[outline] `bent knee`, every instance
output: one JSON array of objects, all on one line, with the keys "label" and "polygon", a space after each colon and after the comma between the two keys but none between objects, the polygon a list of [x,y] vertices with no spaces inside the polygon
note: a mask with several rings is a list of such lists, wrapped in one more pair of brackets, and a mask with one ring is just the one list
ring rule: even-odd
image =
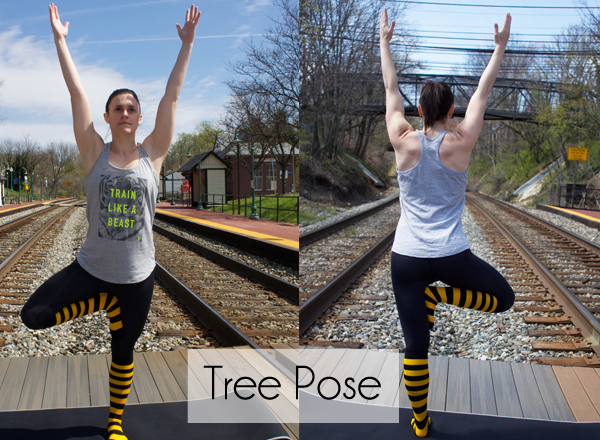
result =
[{"label": "bent knee", "polygon": [[513,305],[515,301],[515,296],[514,292],[512,288],[507,290],[503,293],[502,297],[498,298],[498,305],[495,311],[497,313],[505,312],[510,309]]},{"label": "bent knee", "polygon": [[25,326],[33,330],[37,330],[47,328],[51,325],[48,325],[47,312],[45,314],[45,310],[34,307],[26,308],[28,307],[24,306],[20,313],[20,317]]}]

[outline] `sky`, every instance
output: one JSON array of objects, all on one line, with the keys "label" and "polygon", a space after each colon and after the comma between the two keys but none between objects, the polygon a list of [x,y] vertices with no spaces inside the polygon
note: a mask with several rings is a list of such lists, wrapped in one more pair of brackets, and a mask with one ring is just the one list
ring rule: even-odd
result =
[{"label": "sky", "polygon": [[[494,23],[502,27],[506,13],[510,12],[512,17],[511,36],[507,48],[511,47],[511,41],[521,40],[552,43],[556,35],[569,26],[581,23],[581,9],[549,9],[553,7],[581,7],[581,2],[570,0],[435,0],[418,0],[410,4],[403,18],[408,23],[407,32],[420,37],[419,45],[430,46],[484,48],[493,48]],[[464,52],[428,49],[416,51],[415,58],[423,63],[425,68],[419,73],[437,74],[448,73],[458,73],[467,60],[467,56]],[[588,0],[588,6],[600,6],[600,0]],[[536,6],[537,8],[519,8],[514,6]],[[473,5],[497,5],[497,7],[482,7]],[[424,3],[450,3],[453,5],[428,4]],[[460,4],[467,4],[470,6],[457,6]]]},{"label": "sky", "polygon": [[[189,3],[178,0],[133,0],[129,2],[57,0],[61,20],[70,22],[68,44],[91,104],[95,128],[107,142],[111,136],[103,119],[104,105],[111,92],[118,88],[130,88],[136,91],[142,103],[143,122],[138,131],[139,142],[153,130],[156,109],[181,45],[174,24],[183,24]],[[29,137],[42,146],[55,141],[74,142],[69,94],[62,77],[50,27],[47,1],[33,0],[22,1],[0,0],[0,81],[5,81],[0,90],[0,139]],[[227,70],[227,62],[245,59],[241,48],[246,40],[263,41],[262,34],[271,24],[269,17],[277,17],[278,9],[268,0],[209,0],[198,5],[202,13],[196,34],[196,40],[185,83],[179,99],[175,133],[190,132],[203,120],[218,121],[229,98],[229,89],[223,82],[235,76]],[[425,46],[472,47],[493,47],[493,23],[502,25],[506,11],[512,14],[511,39],[552,42],[556,34],[581,20],[581,11],[576,9],[526,9],[513,6],[582,7],[576,0],[504,0],[438,0],[452,5],[432,5],[433,0],[415,0],[402,17],[408,24],[405,31],[420,38],[419,44]],[[423,63],[422,73],[459,73],[468,58],[464,52],[427,49],[417,51],[414,57]],[[600,0],[589,0],[589,6],[600,6]],[[510,5],[490,8],[474,5]],[[382,0],[382,7],[393,2]]]},{"label": "sky", "polygon": [[[175,23],[184,24],[186,11],[192,3],[175,0],[90,1],[56,0],[61,22],[69,21],[68,45],[91,105],[95,129],[106,141],[110,141],[110,133],[103,117],[106,100],[112,91],[119,88],[131,88],[140,97],[143,119],[136,138],[140,142],[153,130],[157,107],[181,47]],[[49,19],[48,1],[32,0],[22,1],[0,0],[0,81],[4,81],[0,91],[0,138],[22,139],[26,135],[42,146],[59,141],[74,142],[70,97],[61,73]],[[178,103],[175,133],[190,132],[203,120],[218,121],[223,112],[223,106],[229,99],[229,88],[223,82],[236,76],[227,69],[227,63],[245,59],[241,47],[252,39],[256,43],[263,41],[262,34],[273,24],[269,17],[278,17],[278,9],[268,0],[209,0],[198,4],[201,15],[187,75]]]}]

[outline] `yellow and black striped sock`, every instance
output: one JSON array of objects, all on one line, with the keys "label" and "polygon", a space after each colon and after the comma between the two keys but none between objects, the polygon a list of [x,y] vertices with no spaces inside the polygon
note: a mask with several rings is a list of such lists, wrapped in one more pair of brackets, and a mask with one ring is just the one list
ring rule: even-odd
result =
[{"label": "yellow and black striped sock", "polygon": [[429,383],[429,377],[427,351],[415,350],[407,349],[405,354],[404,363],[404,379],[407,392],[413,410],[414,418],[410,421],[415,433],[418,437],[426,437],[428,433],[428,428],[431,423],[427,410],[427,403]]},{"label": "yellow and black striped sock", "polygon": [[73,303],[65,307],[60,311],[55,314],[55,323],[52,325],[58,325],[89,314],[102,310],[106,310],[108,314],[110,322],[110,329],[113,331],[123,328],[120,317],[120,309],[117,297],[116,296],[103,293],[95,297],[91,298],[86,301],[80,301],[76,303]]},{"label": "yellow and black striped sock", "polygon": [[434,324],[434,315],[437,304],[441,302],[458,306],[464,308],[468,308],[492,313],[497,309],[498,302],[496,297],[487,293],[466,289],[451,287],[442,287],[428,286],[425,290],[425,302],[427,310],[429,328],[432,329]]},{"label": "yellow and black striped sock", "polygon": [[124,408],[131,386],[133,375],[133,358],[129,361],[117,360],[113,357],[109,374],[110,404],[110,411],[108,419],[108,440],[128,440],[124,434],[121,425],[121,421]]}]

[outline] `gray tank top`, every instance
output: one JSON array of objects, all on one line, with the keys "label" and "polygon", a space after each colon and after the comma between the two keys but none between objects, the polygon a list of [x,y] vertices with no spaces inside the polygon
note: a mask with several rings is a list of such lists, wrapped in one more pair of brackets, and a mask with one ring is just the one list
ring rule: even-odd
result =
[{"label": "gray tank top", "polygon": [[127,169],[118,168],[109,163],[109,154],[111,143],[106,143],[91,171],[85,177],[87,204],[86,213],[89,225],[86,239],[77,257],[79,264],[92,275],[104,281],[120,284],[136,283],[144,280],[153,272],[155,265],[152,229],[158,185],[158,178],[146,150],[138,143],[140,161],[135,167]]},{"label": "gray tank top", "polygon": [[401,255],[423,258],[437,258],[453,255],[468,249],[469,245],[462,228],[461,215],[464,207],[468,170],[460,172],[451,169],[444,165],[439,157],[439,147],[447,131],[442,130],[435,138],[430,139],[421,132],[417,131],[422,151],[419,161],[413,168],[405,171],[397,171],[400,190],[401,215],[395,235],[392,251]]}]

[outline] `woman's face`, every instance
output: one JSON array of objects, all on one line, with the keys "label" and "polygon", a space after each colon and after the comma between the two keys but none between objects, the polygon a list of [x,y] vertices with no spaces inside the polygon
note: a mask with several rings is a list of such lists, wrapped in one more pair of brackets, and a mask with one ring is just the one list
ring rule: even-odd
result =
[{"label": "woman's face", "polygon": [[128,134],[135,133],[142,120],[142,116],[139,111],[139,105],[134,96],[130,94],[120,94],[113,98],[109,104],[109,113],[105,113],[104,116],[105,120],[110,126],[113,136],[117,134]]}]

